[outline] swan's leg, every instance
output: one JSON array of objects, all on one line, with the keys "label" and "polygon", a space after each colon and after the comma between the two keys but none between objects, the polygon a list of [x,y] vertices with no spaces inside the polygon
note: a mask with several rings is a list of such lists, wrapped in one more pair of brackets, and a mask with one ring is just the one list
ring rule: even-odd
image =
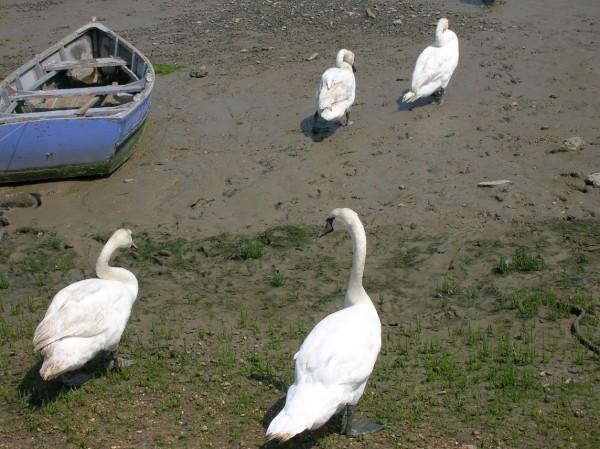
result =
[{"label": "swan's leg", "polygon": [[445,92],[445,90],[444,88],[440,88],[432,95],[435,101],[438,105],[441,105],[443,102],[443,96]]},{"label": "swan's leg", "polygon": [[88,373],[81,371],[80,372],[70,373],[64,373],[57,378],[66,386],[71,387],[79,387],[88,381],[92,377]]},{"label": "swan's leg", "polygon": [[349,115],[349,111],[348,109],[345,113],[345,124],[342,126],[348,126],[350,124]]},{"label": "swan's leg", "polygon": [[116,349],[110,353],[112,358],[111,363],[111,367],[116,370],[119,370],[125,367],[127,367],[132,366],[134,362],[130,360],[118,357],[118,350]]},{"label": "swan's leg", "polygon": [[355,437],[380,431],[384,427],[380,424],[359,418],[354,418],[354,414],[357,406],[348,404],[346,407],[346,421],[342,433],[351,437]]},{"label": "swan's leg", "polygon": [[318,111],[316,111],[313,117],[313,122],[312,133],[314,134],[318,133],[319,129],[317,126],[318,117],[319,117]]}]

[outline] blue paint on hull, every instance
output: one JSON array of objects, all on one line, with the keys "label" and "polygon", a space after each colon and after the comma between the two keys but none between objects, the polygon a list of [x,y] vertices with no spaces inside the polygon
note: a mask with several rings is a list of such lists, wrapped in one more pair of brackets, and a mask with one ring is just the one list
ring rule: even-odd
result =
[{"label": "blue paint on hull", "polygon": [[[81,176],[86,174],[85,166],[108,165],[118,149],[143,123],[148,113],[150,105],[150,96],[147,96],[121,117],[95,117],[40,119],[25,122],[4,124],[0,125],[0,181],[4,178],[11,180],[11,172],[22,174],[29,169],[36,174],[35,179],[43,179],[40,173],[47,172],[52,179],[52,169],[60,168],[61,172],[68,172],[70,176]],[[79,168],[69,171],[70,166]],[[98,172],[93,174],[108,174],[111,170],[107,173]]]}]

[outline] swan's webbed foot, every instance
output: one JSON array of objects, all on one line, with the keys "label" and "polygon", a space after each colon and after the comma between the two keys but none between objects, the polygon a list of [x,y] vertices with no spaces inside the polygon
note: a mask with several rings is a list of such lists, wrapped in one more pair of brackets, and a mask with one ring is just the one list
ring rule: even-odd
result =
[{"label": "swan's webbed foot", "polygon": [[343,426],[342,433],[350,437],[356,437],[377,432],[383,429],[383,425],[364,419],[358,418],[354,418],[354,414],[356,409],[356,405],[346,405],[346,418],[345,423]]},{"label": "swan's webbed foot", "polygon": [[317,134],[319,131],[317,124],[319,116],[318,111],[314,113],[313,120],[313,125],[311,131],[313,134]]},{"label": "swan's webbed foot", "polygon": [[118,353],[116,350],[111,353],[112,358],[110,362],[109,363],[109,369],[120,370],[123,368],[126,368],[132,366],[135,362],[131,360],[118,357]]},{"label": "swan's webbed foot", "polygon": [[436,104],[440,105],[443,104],[443,96],[445,92],[445,89],[443,88],[439,88],[437,91],[432,94],[432,97],[436,103]]},{"label": "swan's webbed foot", "polygon": [[68,387],[76,388],[81,386],[91,379],[91,375],[82,371],[71,373],[65,373],[59,376],[58,380]]}]

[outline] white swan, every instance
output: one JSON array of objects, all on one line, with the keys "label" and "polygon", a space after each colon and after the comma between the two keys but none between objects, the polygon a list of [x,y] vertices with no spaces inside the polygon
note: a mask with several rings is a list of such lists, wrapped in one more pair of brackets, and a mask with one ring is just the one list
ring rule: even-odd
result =
[{"label": "white swan", "polygon": [[422,97],[426,97],[434,94],[436,101],[441,104],[444,92],[457,66],[459,58],[459,48],[458,39],[455,33],[448,29],[448,20],[442,17],[438,22],[436,30],[436,41],[422,51],[418,58],[412,75],[411,90],[404,95],[402,101],[405,102],[412,102]]},{"label": "white swan", "polygon": [[314,115],[312,133],[318,133],[317,121],[319,116],[328,121],[341,119],[345,115],[345,126],[349,125],[349,109],[353,103],[355,98],[355,76],[354,55],[350,50],[342,49],[338,51],[336,59],[336,67],[327,69],[321,76],[315,95],[316,99],[316,111]]},{"label": "white swan", "polygon": [[375,364],[381,345],[381,325],[376,309],[363,287],[362,282],[366,253],[366,238],[363,226],[357,214],[351,209],[343,208],[332,211],[320,236],[339,228],[349,230],[353,244],[353,255],[352,268],[345,298],[344,308],[326,317],[315,326],[295,355],[295,382],[289,387],[284,408],[271,422],[266,433],[267,439],[287,440],[307,429],[316,429],[328,421],[333,414],[346,408],[346,422],[342,431],[351,436],[374,432],[383,427],[377,424],[353,419],[353,414]]},{"label": "white swan", "polygon": [[115,231],[103,248],[96,262],[96,271],[98,278],[82,280],[65,287],[56,294],[43,319],[36,329],[33,339],[34,349],[41,352],[44,358],[40,371],[41,377],[45,380],[50,380],[81,367],[102,351],[112,351],[115,367],[119,367],[119,360],[117,356],[117,347],[128,320],[138,292],[138,281],[132,273],[124,268],[110,267],[108,263],[113,253],[119,248],[136,247],[132,240],[131,231],[126,228]]}]

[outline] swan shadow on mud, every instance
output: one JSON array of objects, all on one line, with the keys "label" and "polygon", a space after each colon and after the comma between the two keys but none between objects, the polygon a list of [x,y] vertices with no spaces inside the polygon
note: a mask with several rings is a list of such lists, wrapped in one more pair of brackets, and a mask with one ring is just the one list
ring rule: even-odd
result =
[{"label": "swan shadow on mud", "polygon": [[472,5],[474,5],[495,6],[496,2],[495,0],[460,0],[461,3]]},{"label": "swan shadow on mud", "polygon": [[[310,449],[316,447],[321,439],[330,434],[337,433],[339,434],[342,428],[342,418],[343,413],[338,413],[331,418],[325,425],[313,431],[304,431],[286,442],[282,443],[275,441],[266,442],[259,448],[264,449]],[[270,423],[283,408],[287,397],[283,396],[270,407],[263,418],[262,424],[265,431]]]},{"label": "swan shadow on mud", "polygon": [[338,128],[345,128],[340,121],[335,121],[329,122],[324,120],[320,118],[317,121],[317,126],[318,132],[314,133],[312,132],[314,120],[314,114],[312,114],[301,121],[300,127],[302,131],[305,136],[311,138],[315,142],[320,142],[324,140],[332,135],[336,132]]},{"label": "swan shadow on mud", "polygon": [[[26,400],[31,408],[42,408],[47,404],[55,402],[59,398],[63,392],[80,387],[76,386],[68,386],[56,379],[49,381],[44,381],[38,373],[44,360],[40,357],[30,368],[24,376],[17,388],[17,392],[19,397]],[[95,358],[79,370],[73,373],[84,372],[92,379],[104,376],[109,369],[106,356],[101,354]]]},{"label": "swan shadow on mud", "polygon": [[402,101],[404,93],[396,100],[398,107],[398,111],[410,111],[416,108],[420,108],[436,102],[432,97],[422,97],[415,101],[410,103],[406,103]]}]

